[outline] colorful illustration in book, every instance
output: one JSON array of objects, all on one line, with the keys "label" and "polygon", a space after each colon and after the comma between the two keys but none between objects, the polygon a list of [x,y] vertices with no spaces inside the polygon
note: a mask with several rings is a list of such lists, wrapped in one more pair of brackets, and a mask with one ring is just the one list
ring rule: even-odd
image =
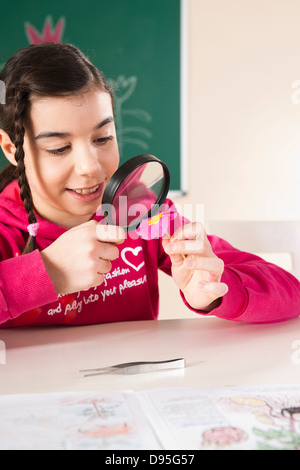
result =
[{"label": "colorful illustration in book", "polygon": [[[17,395],[12,398],[16,406],[10,408],[2,403],[1,416],[6,424],[0,426],[0,449],[7,449],[17,448],[22,449],[32,448],[41,450],[46,449],[69,450],[76,449],[80,450],[107,449],[138,449],[146,447],[149,440],[149,446],[156,446],[156,441],[146,419],[144,419],[131,393],[115,392],[100,392],[96,393],[92,392],[80,393],[69,393],[37,395],[33,397],[25,396],[19,402]],[[15,440],[11,437],[14,429],[20,429],[15,433]],[[5,401],[9,401],[11,397],[5,397]],[[29,440],[23,436],[30,436]]]},{"label": "colorful illustration in book", "polygon": [[243,430],[234,427],[226,426],[211,428],[203,433],[203,442],[202,447],[206,449],[211,448],[221,450],[230,449],[230,446],[241,442],[247,440],[248,436]]},{"label": "colorful illustration in book", "polygon": [[[300,450],[300,398],[293,394],[293,397],[281,395],[273,396],[269,394],[266,398],[262,395],[254,396],[233,396],[220,398],[217,402],[223,411],[230,412],[230,418],[235,414],[243,416],[248,415],[244,422],[252,423],[251,435],[256,441],[257,450]],[[216,448],[225,444],[228,446],[236,445],[243,433],[245,435],[242,430],[238,430],[232,427],[206,430],[203,434],[203,448],[209,443],[214,443]]]}]

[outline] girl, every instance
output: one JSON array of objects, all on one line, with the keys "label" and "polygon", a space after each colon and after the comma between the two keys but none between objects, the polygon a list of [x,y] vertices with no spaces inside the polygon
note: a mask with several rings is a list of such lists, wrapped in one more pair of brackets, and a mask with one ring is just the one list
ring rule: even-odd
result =
[{"label": "girl", "polygon": [[10,164],[0,176],[0,322],[2,327],[25,325],[83,324],[131,320],[157,319],[158,314],[158,268],[172,275],[187,306],[197,312],[234,320],[255,322],[278,321],[297,316],[300,312],[300,286],[297,280],[285,271],[252,255],[240,252],[215,236],[207,237],[201,225],[185,223],[180,226],[169,240],[156,239],[148,241],[126,237],[122,229],[97,224],[102,218],[96,215],[107,182],[118,167],[119,157],[114,120],[112,91],[102,75],[78,49],[71,45],[49,43],[30,46],[19,51],[9,59],[0,76],[6,87],[6,104],[0,106],[0,141],[2,149]]}]

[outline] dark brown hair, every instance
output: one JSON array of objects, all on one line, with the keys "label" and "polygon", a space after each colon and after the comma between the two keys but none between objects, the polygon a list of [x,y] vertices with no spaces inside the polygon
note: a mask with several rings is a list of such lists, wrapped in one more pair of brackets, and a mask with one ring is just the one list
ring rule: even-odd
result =
[{"label": "dark brown hair", "polygon": [[[79,94],[93,86],[110,94],[113,102],[113,93],[103,75],[78,48],[70,44],[54,43],[43,43],[45,44],[31,45],[18,51],[7,61],[0,75],[0,79],[5,83],[5,98],[6,104],[0,105],[0,128],[7,132],[16,149],[15,154],[16,166],[10,164],[0,175],[0,192],[13,180],[18,179],[20,194],[27,212],[29,224],[37,223],[30,188],[27,180],[24,161],[24,153],[23,146],[26,122],[29,110],[31,97],[55,97]],[[24,254],[33,251],[35,247],[35,237],[29,236],[25,247]]]}]

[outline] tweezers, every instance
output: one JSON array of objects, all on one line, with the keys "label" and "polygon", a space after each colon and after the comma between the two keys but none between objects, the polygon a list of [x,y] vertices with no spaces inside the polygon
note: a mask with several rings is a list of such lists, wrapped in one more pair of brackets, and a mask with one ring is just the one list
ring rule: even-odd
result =
[{"label": "tweezers", "polygon": [[85,377],[106,374],[117,372],[123,374],[136,374],[161,370],[170,369],[179,369],[185,367],[185,358],[178,358],[176,359],[166,360],[162,361],[146,362],[131,362],[118,364],[102,368],[82,370],[78,371],[81,373],[88,373],[83,376]]}]

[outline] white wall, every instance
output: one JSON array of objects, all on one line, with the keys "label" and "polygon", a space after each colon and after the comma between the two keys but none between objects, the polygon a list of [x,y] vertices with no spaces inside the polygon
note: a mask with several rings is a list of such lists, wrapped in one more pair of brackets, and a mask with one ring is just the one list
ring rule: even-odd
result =
[{"label": "white wall", "polygon": [[[187,196],[174,200],[182,205],[203,203],[205,210],[205,227],[209,232],[209,219],[262,220],[300,220],[300,103],[296,104],[300,97],[292,88],[292,84],[300,78],[300,0],[188,0],[188,30],[189,50],[188,71],[189,101],[188,105],[189,169],[189,191]],[[161,274],[161,318],[191,316],[183,306],[172,280]]]}]

